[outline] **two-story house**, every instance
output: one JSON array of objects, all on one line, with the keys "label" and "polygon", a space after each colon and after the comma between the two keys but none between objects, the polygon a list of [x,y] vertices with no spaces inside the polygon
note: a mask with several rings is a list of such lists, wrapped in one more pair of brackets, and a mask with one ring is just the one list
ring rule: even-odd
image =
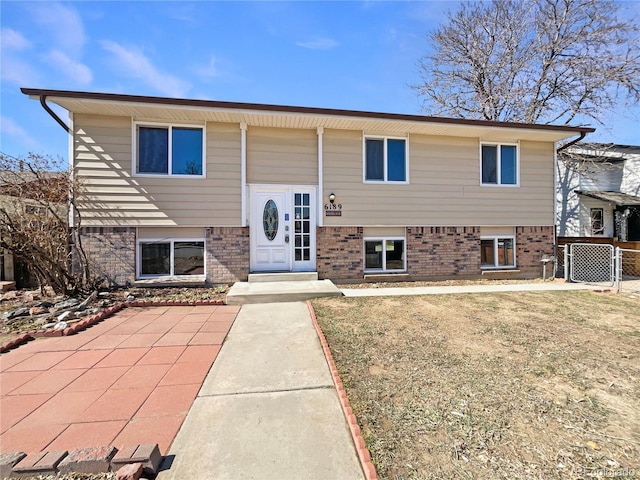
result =
[{"label": "two-story house", "polygon": [[554,167],[556,142],[592,132],[592,128],[495,122],[345,110],[36,89],[21,90],[35,100],[55,103],[69,111],[70,163],[85,186],[78,199],[85,245],[97,269],[113,284],[124,284],[147,278],[181,278],[223,283],[246,279],[250,272],[316,271],[319,277],[340,281],[361,281],[369,275],[393,275],[399,279],[475,276],[498,270],[525,276],[541,275],[541,256],[554,254]]},{"label": "two-story house", "polygon": [[562,237],[585,237],[616,238],[621,241],[640,241],[640,146],[633,146],[605,144],[575,144],[560,154],[557,169],[557,234]]}]

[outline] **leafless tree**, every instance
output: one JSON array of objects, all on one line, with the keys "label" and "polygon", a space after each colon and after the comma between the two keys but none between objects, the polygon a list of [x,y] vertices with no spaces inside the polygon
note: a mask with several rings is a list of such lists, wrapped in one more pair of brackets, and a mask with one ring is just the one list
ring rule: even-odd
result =
[{"label": "leafless tree", "polygon": [[25,157],[16,157],[0,153],[0,248],[5,249],[26,266],[28,270],[38,281],[41,287],[50,286],[58,293],[71,294],[90,290],[95,287],[77,228],[69,228],[70,211],[74,216],[74,226],[79,226],[80,219],[71,191],[81,191],[76,176],[70,175],[62,161],[46,156],[30,154]]},{"label": "leafless tree", "polygon": [[640,28],[636,21],[622,19],[624,5],[612,1],[598,0],[494,0],[490,2],[465,2],[457,12],[449,12],[447,24],[429,35],[434,53],[421,58],[422,84],[413,86],[424,99],[423,107],[427,114],[490,120],[535,123],[558,123],[585,122],[591,119],[602,124],[603,114],[624,102],[640,102]]}]

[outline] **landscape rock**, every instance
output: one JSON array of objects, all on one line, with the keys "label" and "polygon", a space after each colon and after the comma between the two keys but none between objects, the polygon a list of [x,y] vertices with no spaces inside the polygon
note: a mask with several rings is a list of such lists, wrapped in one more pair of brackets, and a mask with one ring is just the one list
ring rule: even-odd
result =
[{"label": "landscape rock", "polygon": [[127,301],[130,302],[134,301],[135,299],[136,298],[132,295],[128,295],[126,298]]},{"label": "landscape rock", "polygon": [[67,328],[68,327],[68,323],[64,321],[61,321],[54,325],[53,329],[56,330],[63,330]]},{"label": "landscape rock", "polygon": [[70,299],[60,302],[56,303],[53,307],[57,310],[61,310],[74,307],[80,304],[79,300],[75,298],[70,298]]},{"label": "landscape rock", "polygon": [[116,476],[117,480],[138,480],[143,472],[143,463],[130,463],[123,466],[117,471]]},{"label": "landscape rock", "polygon": [[33,306],[36,307],[40,307],[46,309],[48,309],[54,306],[55,305],[51,302],[47,301],[37,301],[39,302],[35,302]]},{"label": "landscape rock", "polygon": [[45,314],[43,313],[48,313],[48,310],[43,307],[38,306],[34,306],[29,309],[29,314],[33,316],[36,315]]},{"label": "landscape rock", "polygon": [[25,307],[22,307],[12,311],[6,312],[2,315],[5,320],[12,320],[12,319],[24,316],[28,316],[29,314],[29,308]]},{"label": "landscape rock", "polygon": [[64,312],[58,316],[57,317],[58,322],[61,322],[65,320],[65,319],[69,319],[73,318],[73,314],[71,311],[68,311]]}]

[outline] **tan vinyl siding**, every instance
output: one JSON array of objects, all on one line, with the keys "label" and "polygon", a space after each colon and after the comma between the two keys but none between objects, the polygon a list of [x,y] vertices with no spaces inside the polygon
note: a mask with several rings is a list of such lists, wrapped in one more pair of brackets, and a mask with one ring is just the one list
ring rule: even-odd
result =
[{"label": "tan vinyl siding", "polygon": [[514,227],[481,227],[480,232],[480,236],[515,236],[515,231]]},{"label": "tan vinyl siding", "polygon": [[103,226],[114,225],[127,226],[236,226],[240,224],[241,210],[241,187],[240,127],[236,124],[206,123],[206,178],[190,178],[177,176],[157,177],[133,176],[132,171],[132,119],[128,117],[109,117],[75,114],[74,119],[74,153],[76,170],[84,186],[84,193],[78,197],[83,225]]},{"label": "tan vinyl siding", "polygon": [[205,238],[205,232],[204,228],[197,228],[165,227],[140,227],[137,231],[137,235],[138,239],[142,239],[149,238],[153,239],[186,238],[196,239]]},{"label": "tan vinyl siding", "polygon": [[304,185],[317,185],[318,181],[317,152],[317,135],[315,130],[268,128],[250,126],[247,131],[247,182],[251,184],[281,184]]},{"label": "tan vinyl siding", "polygon": [[401,237],[405,236],[405,227],[364,227],[363,232],[363,237],[367,237],[371,238],[376,237]]},{"label": "tan vinyl siding", "polygon": [[502,226],[525,225],[553,225],[553,142],[521,142],[519,150],[520,158],[520,187],[488,187],[480,185],[479,139],[458,137],[415,135],[409,136],[409,184],[363,184],[363,145],[361,132],[326,129],[324,137],[324,192],[334,191],[337,202],[343,205],[341,217],[324,217],[324,225],[329,226],[388,225],[392,226],[417,225],[456,226],[483,225]]}]

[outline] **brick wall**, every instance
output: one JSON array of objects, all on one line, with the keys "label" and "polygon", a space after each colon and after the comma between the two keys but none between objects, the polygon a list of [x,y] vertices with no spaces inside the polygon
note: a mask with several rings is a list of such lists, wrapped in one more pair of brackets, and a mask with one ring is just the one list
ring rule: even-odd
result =
[{"label": "brick wall", "polygon": [[136,229],[132,227],[82,227],[81,234],[82,245],[87,256],[92,274],[103,279],[108,286],[126,286],[132,284],[135,280],[136,257],[135,253],[136,241]]},{"label": "brick wall", "polygon": [[407,253],[407,273],[413,277],[438,277],[462,275],[480,275],[480,227],[407,227],[406,231]]},{"label": "brick wall", "polygon": [[333,280],[352,279],[363,279],[363,227],[317,227],[317,271],[319,278],[324,279],[328,278]]},{"label": "brick wall", "polygon": [[525,273],[538,276],[542,276],[542,267],[541,258],[546,255],[553,256],[554,234],[554,228],[551,226],[522,226],[516,228],[516,260],[518,269]]},{"label": "brick wall", "polygon": [[208,283],[232,283],[236,281],[246,281],[248,277],[250,248],[249,231],[248,227],[208,227],[206,231],[206,277]]}]

